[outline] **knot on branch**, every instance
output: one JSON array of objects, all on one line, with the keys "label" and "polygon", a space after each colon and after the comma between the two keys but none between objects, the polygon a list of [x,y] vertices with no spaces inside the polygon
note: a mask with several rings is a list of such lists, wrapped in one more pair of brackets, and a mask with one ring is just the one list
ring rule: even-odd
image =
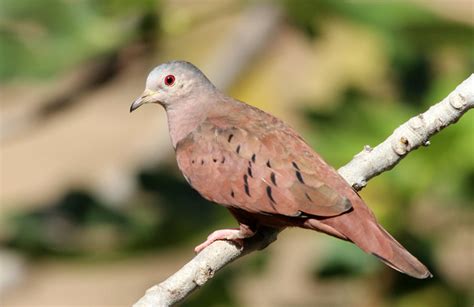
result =
[{"label": "knot on branch", "polygon": [[362,189],[367,185],[367,181],[365,177],[361,177],[357,179],[355,183],[353,183],[352,187],[357,191],[361,190]]},{"label": "knot on branch", "polygon": [[413,117],[408,121],[409,125],[413,130],[417,131],[421,129],[425,129],[425,123],[424,119],[423,114],[419,114],[418,116]]},{"label": "knot on branch", "polygon": [[449,102],[451,106],[457,110],[460,110],[466,107],[467,101],[464,96],[460,93],[455,93],[449,96]]},{"label": "knot on branch", "polygon": [[209,265],[205,264],[204,267],[201,267],[196,274],[194,281],[197,284],[195,285],[201,286],[205,284],[209,279],[213,278],[215,272],[214,271]]},{"label": "knot on branch", "polygon": [[397,155],[402,156],[406,155],[410,150],[411,149],[411,145],[407,137],[403,136],[401,136],[393,139],[392,146],[392,148]]}]

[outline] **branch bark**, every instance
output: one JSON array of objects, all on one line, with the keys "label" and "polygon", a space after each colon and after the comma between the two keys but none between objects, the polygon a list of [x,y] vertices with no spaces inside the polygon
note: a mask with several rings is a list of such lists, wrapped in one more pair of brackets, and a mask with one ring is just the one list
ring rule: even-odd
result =
[{"label": "branch bark", "polygon": [[[367,185],[367,181],[383,172],[391,169],[410,152],[423,145],[429,145],[429,138],[433,135],[449,125],[457,122],[462,115],[474,106],[474,74],[472,74],[443,100],[425,112],[412,118],[400,126],[383,142],[374,148],[367,146],[347,164],[338,170],[342,177],[358,191]],[[271,229],[265,229],[256,236],[245,242],[245,248],[241,250],[230,242],[224,241],[216,241],[201,252],[179,270],[163,282],[148,289],[145,295],[133,306],[138,307],[147,307],[170,306],[186,298],[190,293],[210,280],[218,270],[236,259],[256,250],[263,249],[277,239],[278,232]]]}]

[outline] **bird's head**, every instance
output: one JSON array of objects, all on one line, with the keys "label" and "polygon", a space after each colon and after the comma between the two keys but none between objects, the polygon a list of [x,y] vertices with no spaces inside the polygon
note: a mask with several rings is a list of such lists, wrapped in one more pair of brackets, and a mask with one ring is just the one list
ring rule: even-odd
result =
[{"label": "bird's head", "polygon": [[174,61],[162,64],[153,69],[147,77],[145,90],[141,96],[133,102],[130,108],[130,113],[142,105],[148,103],[160,103],[165,109],[188,100],[196,94],[202,93],[210,90],[214,91],[216,89],[212,84],[200,70],[191,63],[183,61]]}]

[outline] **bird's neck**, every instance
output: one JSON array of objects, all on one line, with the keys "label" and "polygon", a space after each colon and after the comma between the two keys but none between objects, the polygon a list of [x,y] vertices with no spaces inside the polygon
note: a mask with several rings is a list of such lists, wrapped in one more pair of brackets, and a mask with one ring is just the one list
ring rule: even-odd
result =
[{"label": "bird's neck", "polygon": [[176,148],[177,143],[186,137],[190,133],[196,129],[206,118],[210,109],[214,107],[214,105],[208,102],[202,103],[195,101],[188,101],[185,103],[181,103],[171,108],[166,109],[168,119],[168,123],[171,140],[173,147]]}]

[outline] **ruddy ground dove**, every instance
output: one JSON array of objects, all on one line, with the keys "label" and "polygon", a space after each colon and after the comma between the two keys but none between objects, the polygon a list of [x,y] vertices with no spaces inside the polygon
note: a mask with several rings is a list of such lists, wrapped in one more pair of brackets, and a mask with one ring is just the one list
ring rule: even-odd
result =
[{"label": "ruddy ground dove", "polygon": [[375,256],[392,268],[417,278],[426,278],[432,276],[426,267],[403,247],[378,224],[373,214],[354,189],[303,140],[301,136],[282,121],[263,111],[225,95],[216,88],[199,69],[190,63],[182,61],[173,61],[158,66],[148,76],[144,93],[131,105],[130,112],[147,103],[159,103],[166,109],[171,140],[176,153],[179,168],[190,185],[205,198],[228,208],[240,224],[240,228],[219,230],[212,233],[205,242],[195,248],[197,253],[216,240],[230,240],[242,245],[243,239],[253,236],[261,226],[272,227],[280,229],[293,226],[319,231],[352,242],[366,252]]}]

